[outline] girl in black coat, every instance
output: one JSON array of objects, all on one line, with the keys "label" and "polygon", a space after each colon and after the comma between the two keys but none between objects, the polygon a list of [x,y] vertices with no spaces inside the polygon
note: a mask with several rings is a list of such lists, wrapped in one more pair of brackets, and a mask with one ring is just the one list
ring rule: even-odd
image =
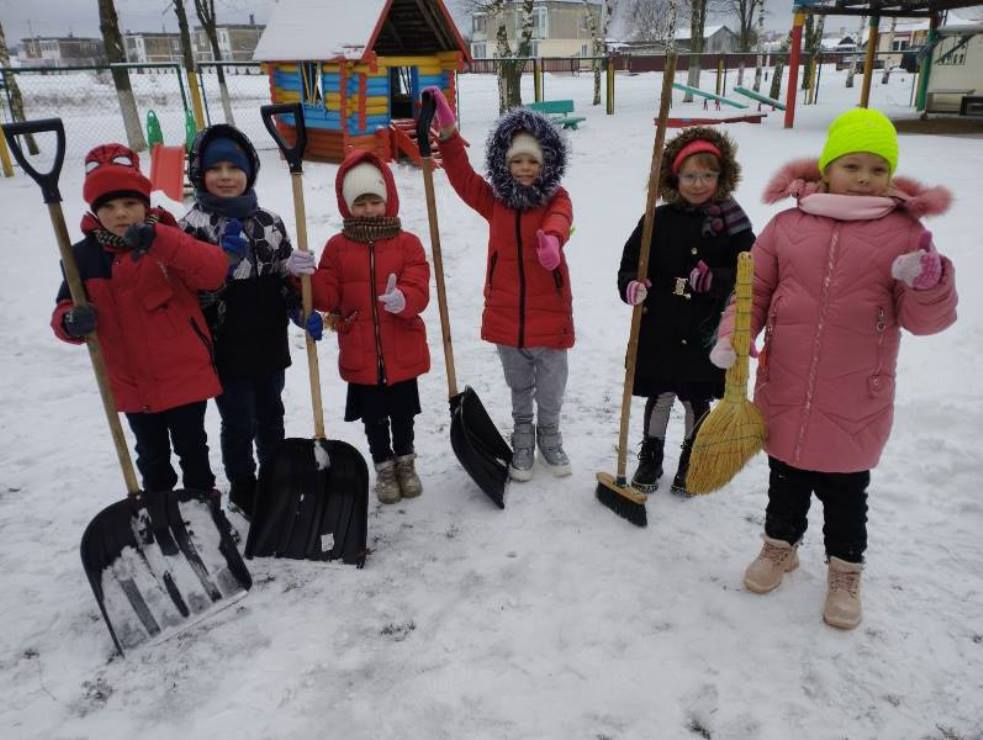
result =
[{"label": "girl in black coat", "polygon": [[755,240],[750,221],[731,195],[739,179],[740,169],[735,158],[735,146],[727,135],[708,127],[687,128],[666,145],[660,176],[660,195],[665,203],[656,209],[647,280],[636,281],[643,217],[625,244],[618,275],[619,296],[629,305],[643,304],[633,395],[647,397],[644,415],[644,437],[632,486],[643,492],[655,491],[661,476],[665,436],[671,409],[676,398],[684,404],[686,440],[671,491],[684,494],[692,432],[699,418],[709,410],[710,401],[723,395],[724,373],[708,360],[722,310],[735,285],[737,254],[750,249]]}]

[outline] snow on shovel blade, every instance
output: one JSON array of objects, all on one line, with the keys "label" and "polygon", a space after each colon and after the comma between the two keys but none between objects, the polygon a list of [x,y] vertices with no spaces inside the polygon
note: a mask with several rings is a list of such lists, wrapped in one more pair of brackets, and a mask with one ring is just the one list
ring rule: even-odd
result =
[{"label": "snow on shovel blade", "polygon": [[101,612],[120,654],[151,639],[169,636],[176,629],[188,626],[251,587],[251,578],[236,548],[230,524],[217,504],[204,491],[180,490],[171,492],[145,492],[113,504],[98,514],[85,529],[80,547],[82,562]]},{"label": "snow on shovel blade", "polygon": [[[314,560],[336,560],[362,567],[366,557],[369,476],[366,461],[357,449],[343,441],[288,438],[280,446],[272,461],[265,465],[258,481],[254,509],[245,551],[246,557],[279,557]],[[317,458],[316,453],[327,452],[327,464]]]},{"label": "snow on shovel blade", "polygon": [[512,459],[512,451],[492,421],[476,392],[467,385],[464,391],[452,397],[450,403],[452,420],[450,432],[452,447],[459,461],[469,475],[479,487],[500,509],[504,509],[509,477],[508,467]]}]

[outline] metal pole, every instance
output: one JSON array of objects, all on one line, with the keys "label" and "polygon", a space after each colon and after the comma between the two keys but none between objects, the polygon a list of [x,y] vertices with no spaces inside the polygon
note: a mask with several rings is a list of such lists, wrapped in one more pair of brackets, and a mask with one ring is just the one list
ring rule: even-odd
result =
[{"label": "metal pole", "polygon": [[926,44],[927,47],[925,55],[920,66],[918,85],[918,89],[915,101],[916,110],[925,111],[927,106],[927,90],[931,75],[932,61],[934,54],[934,47],[937,41],[938,34],[937,30],[940,24],[940,17],[937,12],[931,15],[930,26]]}]

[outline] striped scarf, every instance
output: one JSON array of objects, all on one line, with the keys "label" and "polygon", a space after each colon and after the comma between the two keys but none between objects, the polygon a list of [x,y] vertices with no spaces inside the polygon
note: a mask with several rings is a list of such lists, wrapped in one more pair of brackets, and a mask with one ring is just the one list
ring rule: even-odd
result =
[{"label": "striped scarf", "polygon": [[684,211],[703,215],[704,219],[701,229],[702,236],[709,238],[719,235],[724,232],[730,237],[752,228],[751,222],[739,204],[732,198],[710,202],[696,206],[689,204],[681,198],[677,204]]}]

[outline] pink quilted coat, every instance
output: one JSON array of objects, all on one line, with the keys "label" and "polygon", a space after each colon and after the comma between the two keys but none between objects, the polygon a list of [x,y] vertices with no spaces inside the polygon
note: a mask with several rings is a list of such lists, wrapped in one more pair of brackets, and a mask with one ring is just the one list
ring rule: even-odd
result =
[{"label": "pink quilted coat", "polygon": [[[897,256],[917,249],[924,229],[917,218],[946,211],[951,198],[944,188],[926,188],[911,180],[896,177],[893,184],[900,197],[898,208],[877,219],[844,221],[810,214],[794,207],[777,214],[758,237],[752,251],[755,270],[751,324],[752,338],[764,330],[764,347],[759,361],[754,396],[767,424],[766,453],[800,469],[827,472],[857,472],[875,467],[892,428],[895,373],[902,327],[917,336],[941,332],[955,321],[957,300],[952,263],[944,257],[941,281],[933,288],[917,292],[891,276],[891,265]],[[771,203],[812,192],[821,178],[815,159],[795,161],[782,169],[767,186],[763,202]],[[720,336],[729,336],[733,329],[733,303],[721,323]]]}]

